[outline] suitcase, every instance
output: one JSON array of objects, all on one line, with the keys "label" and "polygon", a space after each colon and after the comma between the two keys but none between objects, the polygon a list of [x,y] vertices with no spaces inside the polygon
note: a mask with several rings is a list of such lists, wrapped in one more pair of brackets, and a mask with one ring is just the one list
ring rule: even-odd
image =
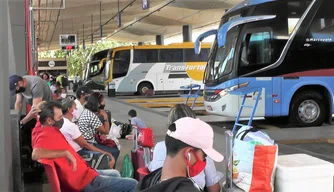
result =
[{"label": "suitcase", "polygon": [[135,127],[133,127],[133,147],[131,151],[131,157],[134,169],[134,177],[137,181],[141,181],[144,177],[145,175],[138,172],[138,169],[146,167],[151,160],[152,162],[153,156],[153,149],[151,148],[146,147],[142,147],[138,145],[138,139],[137,128]]},{"label": "suitcase", "polygon": [[224,192],[232,192],[233,190],[233,136],[232,132],[228,130],[229,131],[225,131],[226,145],[225,163],[226,169],[226,181],[223,185],[222,190]]}]

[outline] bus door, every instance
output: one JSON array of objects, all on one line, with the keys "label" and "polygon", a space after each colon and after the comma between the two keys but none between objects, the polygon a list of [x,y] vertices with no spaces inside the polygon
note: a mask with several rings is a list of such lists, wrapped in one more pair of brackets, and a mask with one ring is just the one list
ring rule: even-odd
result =
[{"label": "bus door", "polygon": [[[243,75],[261,68],[267,66],[268,63],[271,63],[272,59],[270,54],[272,33],[270,28],[256,28],[254,29],[247,29],[244,33],[240,51],[239,70],[239,75]],[[243,77],[239,78],[239,85],[248,82],[250,87],[262,89],[262,92],[255,114],[256,117],[272,116],[273,108],[273,77],[260,76],[262,77]],[[247,95],[246,103],[244,104],[254,106],[258,93],[254,92]],[[253,109],[248,108],[247,107],[242,115],[244,117],[249,117]],[[242,102],[242,97],[239,97],[239,108]]]}]

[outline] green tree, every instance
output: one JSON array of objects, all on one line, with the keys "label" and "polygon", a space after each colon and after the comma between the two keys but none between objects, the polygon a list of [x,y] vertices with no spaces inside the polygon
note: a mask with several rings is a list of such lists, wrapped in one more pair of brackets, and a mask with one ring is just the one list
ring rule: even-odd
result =
[{"label": "green tree", "polygon": [[117,47],[123,46],[134,45],[131,43],[126,43],[109,40],[103,40],[105,41],[100,41],[96,43],[92,44],[86,46],[85,49],[81,46],[79,46],[79,48],[69,51],[65,50],[60,50],[48,51],[39,53],[39,58],[65,58],[66,56],[68,63],[68,75],[73,77],[76,73],[77,74],[81,75],[86,65],[89,61],[92,55],[100,51]]}]

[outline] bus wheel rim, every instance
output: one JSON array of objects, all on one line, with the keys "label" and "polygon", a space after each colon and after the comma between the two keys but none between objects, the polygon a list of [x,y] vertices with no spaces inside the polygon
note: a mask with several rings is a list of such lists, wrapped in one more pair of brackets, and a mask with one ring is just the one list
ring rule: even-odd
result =
[{"label": "bus wheel rim", "polygon": [[301,120],[306,123],[312,123],[316,121],[319,118],[320,114],[320,108],[318,104],[313,100],[305,100],[299,105],[298,110],[298,115]]},{"label": "bus wheel rim", "polygon": [[146,93],[148,90],[148,88],[147,87],[143,87],[142,89],[142,93]]}]

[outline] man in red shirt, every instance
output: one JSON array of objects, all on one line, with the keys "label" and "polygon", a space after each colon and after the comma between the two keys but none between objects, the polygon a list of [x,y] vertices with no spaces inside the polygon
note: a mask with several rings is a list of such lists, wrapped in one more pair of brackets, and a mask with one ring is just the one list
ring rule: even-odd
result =
[{"label": "man in red shirt", "polygon": [[126,192],[135,192],[137,183],[134,179],[110,177],[101,174],[90,167],[75,151],[68,143],[63,135],[59,130],[62,126],[64,122],[60,103],[52,101],[43,103],[40,109],[39,117],[40,123],[33,129],[32,138],[32,145],[33,149],[32,158],[33,160],[46,159],[51,159],[54,161],[59,179],[62,188],[72,191],[96,192],[101,191]]}]

